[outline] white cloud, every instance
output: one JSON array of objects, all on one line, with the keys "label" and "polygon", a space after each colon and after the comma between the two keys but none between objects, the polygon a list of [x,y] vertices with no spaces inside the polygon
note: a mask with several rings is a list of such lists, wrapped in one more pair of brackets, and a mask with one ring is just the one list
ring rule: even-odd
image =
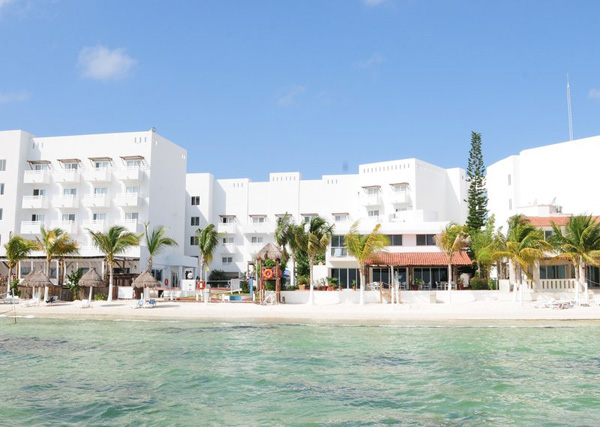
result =
[{"label": "white cloud", "polygon": [[381,63],[385,60],[383,56],[379,53],[375,52],[371,57],[366,60],[362,61],[358,63],[358,67],[366,69],[370,69],[377,65]]},{"label": "white cloud", "polygon": [[388,0],[362,0],[362,3],[367,6],[371,7],[380,5],[386,2]]},{"label": "white cloud", "polygon": [[588,93],[588,97],[591,99],[600,99],[600,90],[598,89],[592,88]]},{"label": "white cloud", "polygon": [[28,100],[31,98],[31,94],[27,92],[22,91],[20,92],[10,92],[0,93],[0,105],[4,104],[8,104],[18,102],[23,102]]},{"label": "white cloud", "polygon": [[133,67],[137,64],[136,60],[126,54],[124,48],[110,49],[100,45],[93,47],[85,47],[79,52],[78,65],[82,70],[82,77],[101,81],[118,80],[127,76]]},{"label": "white cloud", "polygon": [[296,104],[298,97],[305,93],[307,89],[306,86],[298,85],[293,85],[281,90],[277,95],[276,99],[277,103],[280,107],[288,107]]}]

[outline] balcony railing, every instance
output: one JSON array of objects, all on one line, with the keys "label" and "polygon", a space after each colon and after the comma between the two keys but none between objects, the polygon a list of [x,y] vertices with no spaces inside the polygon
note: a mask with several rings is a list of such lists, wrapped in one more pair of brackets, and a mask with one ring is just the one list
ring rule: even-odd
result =
[{"label": "balcony railing", "polygon": [[61,183],[76,183],[80,181],[80,172],[75,169],[70,170],[60,170],[53,173],[53,178],[54,182]]},{"label": "balcony railing", "polygon": [[48,199],[44,196],[23,196],[22,205],[22,209],[48,209]]},{"label": "balcony railing", "polygon": [[21,234],[39,234],[40,232],[41,227],[45,227],[45,222],[41,221],[22,221],[21,224]]},{"label": "balcony railing", "polygon": [[77,224],[73,221],[54,221],[50,224],[52,228],[59,228],[70,234],[76,234],[78,233],[78,229]]},{"label": "balcony railing", "polygon": [[105,220],[89,220],[83,222],[82,227],[87,230],[88,229],[95,232],[105,232],[107,229],[107,224]]},{"label": "balcony railing", "polygon": [[82,201],[83,207],[110,207],[110,200],[106,194],[91,194],[85,196]]},{"label": "balcony railing", "polygon": [[125,181],[140,181],[143,177],[143,172],[139,166],[130,166],[125,168],[115,170],[115,177],[120,180]]},{"label": "balcony railing", "polygon": [[104,168],[95,168],[89,169],[84,172],[84,176],[86,180],[94,182],[104,182],[111,181],[111,172],[110,168]]},{"label": "balcony railing", "polygon": [[24,184],[48,184],[50,181],[50,176],[48,170],[27,170],[24,174]]},{"label": "balcony railing", "polygon": [[126,228],[129,231],[134,233],[138,233],[142,231],[142,224],[136,219],[125,219],[121,221],[122,226]]},{"label": "balcony railing", "polygon": [[394,204],[406,204],[410,203],[410,196],[408,192],[404,191],[398,191],[393,193],[392,192],[391,201]]},{"label": "balcony railing", "polygon": [[348,252],[347,248],[343,247],[332,247],[331,250],[331,256],[336,258],[339,257],[346,257],[348,256]]},{"label": "balcony railing", "polygon": [[227,233],[225,234],[231,233],[235,233],[236,231],[237,226],[235,222],[230,222],[232,223],[218,223],[217,226],[217,232],[220,233]]},{"label": "balcony railing", "polygon": [[77,195],[60,195],[52,197],[52,203],[53,207],[60,208],[79,208],[79,199]]},{"label": "balcony railing", "polygon": [[115,200],[116,205],[122,207],[129,207],[127,206],[135,207],[140,205],[140,198],[139,193],[120,193],[116,195]]},{"label": "balcony railing", "polygon": [[382,198],[380,193],[375,193],[373,194],[362,194],[360,199],[363,206],[380,206],[382,203]]}]

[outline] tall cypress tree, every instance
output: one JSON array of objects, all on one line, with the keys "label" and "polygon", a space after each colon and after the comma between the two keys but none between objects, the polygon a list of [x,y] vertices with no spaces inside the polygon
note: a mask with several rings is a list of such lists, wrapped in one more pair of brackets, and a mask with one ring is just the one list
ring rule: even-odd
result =
[{"label": "tall cypress tree", "polygon": [[487,206],[488,202],[486,187],[485,176],[486,170],[483,159],[481,141],[481,134],[472,131],[471,138],[471,148],[469,154],[467,173],[467,181],[469,182],[468,199],[468,206],[469,212],[466,224],[469,230],[474,232],[482,229],[486,222],[488,214]]}]

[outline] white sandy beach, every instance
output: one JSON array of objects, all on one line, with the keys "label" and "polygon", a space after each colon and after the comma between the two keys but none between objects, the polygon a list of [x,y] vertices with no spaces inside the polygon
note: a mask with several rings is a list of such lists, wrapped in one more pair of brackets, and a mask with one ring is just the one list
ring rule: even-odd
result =
[{"label": "white sandy beach", "polygon": [[120,300],[111,302],[94,302],[91,308],[80,308],[80,302],[61,302],[48,306],[27,307],[23,304],[12,306],[7,304],[0,307],[0,317],[25,316],[52,318],[109,319],[153,319],[157,320],[188,319],[231,321],[257,320],[264,321],[346,321],[367,322],[371,321],[388,322],[475,320],[523,320],[527,321],[542,320],[600,320],[600,306],[580,307],[564,309],[537,308],[531,303],[520,305],[511,301],[477,301],[466,303],[436,304],[404,304],[392,306],[388,304],[369,304],[362,306],[354,304],[319,305],[295,304],[282,304],[274,306],[262,306],[254,304],[218,303],[206,304],[193,302],[159,301],[157,307],[150,309],[131,309],[133,302]]}]

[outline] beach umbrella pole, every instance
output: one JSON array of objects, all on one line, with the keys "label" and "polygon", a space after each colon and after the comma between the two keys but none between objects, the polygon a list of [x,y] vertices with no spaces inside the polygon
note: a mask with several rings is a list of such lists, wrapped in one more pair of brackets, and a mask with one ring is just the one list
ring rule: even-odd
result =
[{"label": "beach umbrella pole", "polygon": [[89,295],[89,301],[87,302],[91,303],[92,299],[92,294],[93,288],[94,287],[90,286]]}]

